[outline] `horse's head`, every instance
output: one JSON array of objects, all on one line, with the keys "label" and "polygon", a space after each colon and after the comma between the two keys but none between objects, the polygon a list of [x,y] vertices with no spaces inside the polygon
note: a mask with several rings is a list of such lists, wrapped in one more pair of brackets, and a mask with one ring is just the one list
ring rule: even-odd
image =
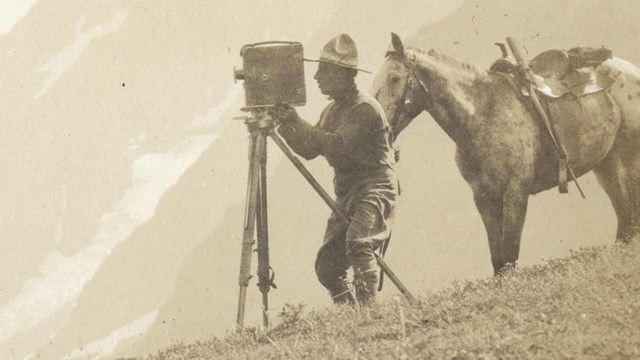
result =
[{"label": "horse's head", "polygon": [[399,36],[392,32],[392,46],[386,55],[386,60],[374,80],[372,92],[383,108],[395,137],[419,114],[425,109],[425,101],[427,97],[427,89],[424,84],[417,76],[415,63],[416,55],[413,50],[405,49]]}]

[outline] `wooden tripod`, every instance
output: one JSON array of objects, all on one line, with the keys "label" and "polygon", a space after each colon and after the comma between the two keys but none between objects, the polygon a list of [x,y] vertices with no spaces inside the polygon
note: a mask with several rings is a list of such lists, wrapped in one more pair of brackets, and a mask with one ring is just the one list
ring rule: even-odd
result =
[{"label": "wooden tripod", "polygon": [[[350,222],[349,218],[339,206],[315,179],[302,163],[292,152],[281,137],[275,130],[276,123],[267,113],[265,109],[257,109],[252,112],[253,117],[244,120],[250,133],[249,162],[249,171],[245,210],[239,281],[240,286],[237,317],[237,331],[243,329],[247,287],[251,278],[251,261],[254,243],[257,228],[258,280],[258,286],[262,294],[263,316],[263,327],[269,327],[268,308],[268,293],[271,287],[275,287],[272,270],[269,264],[269,247],[267,213],[267,176],[266,172],[267,152],[267,137],[271,138],[333,211],[345,222]],[[413,296],[378,254],[374,253],[379,266],[399,290],[411,303],[416,302]]]}]

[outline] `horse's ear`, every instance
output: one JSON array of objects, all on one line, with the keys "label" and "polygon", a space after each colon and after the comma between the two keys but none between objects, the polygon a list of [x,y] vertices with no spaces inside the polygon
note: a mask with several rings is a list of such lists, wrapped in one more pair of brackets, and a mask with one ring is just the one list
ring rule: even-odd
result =
[{"label": "horse's ear", "polygon": [[404,46],[402,43],[402,41],[399,36],[395,33],[391,33],[392,41],[392,45],[395,52],[402,56],[404,56],[405,52],[404,51]]}]

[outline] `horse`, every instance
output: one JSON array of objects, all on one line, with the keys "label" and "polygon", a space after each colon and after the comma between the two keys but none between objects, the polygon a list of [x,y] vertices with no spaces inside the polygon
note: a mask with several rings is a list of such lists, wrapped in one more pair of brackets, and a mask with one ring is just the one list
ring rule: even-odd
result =
[{"label": "horse", "polygon": [[[472,189],[474,201],[486,230],[494,273],[499,275],[516,266],[519,255],[521,238],[529,196],[554,187],[558,185],[558,155],[548,132],[541,123],[532,105],[524,99],[507,77],[458,60],[435,50],[427,51],[417,48],[405,48],[399,36],[392,33],[392,45],[381,68],[374,78],[372,92],[383,108],[395,138],[421,112],[426,111],[456,144],[456,162],[463,177]],[[613,204],[618,223],[616,241],[626,243],[640,233],[640,71],[630,63],[615,57],[602,63],[596,70],[611,75],[615,82],[596,102],[589,95],[581,98],[581,111],[570,116],[577,131],[565,131],[570,164],[577,178],[592,170]]]}]

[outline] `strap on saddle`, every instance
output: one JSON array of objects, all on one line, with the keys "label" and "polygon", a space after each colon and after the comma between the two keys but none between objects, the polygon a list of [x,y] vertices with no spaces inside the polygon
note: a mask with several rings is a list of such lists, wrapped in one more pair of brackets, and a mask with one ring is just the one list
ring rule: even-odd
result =
[{"label": "strap on saddle", "polygon": [[514,75],[497,72],[497,74],[502,76],[506,79],[518,96],[519,100],[525,103],[530,103],[533,105],[536,117],[538,118],[545,127],[549,136],[550,136],[558,157],[558,163],[559,167],[558,174],[558,185],[560,193],[568,193],[568,180],[569,176],[568,167],[568,157],[564,147],[560,144],[559,139],[553,134],[556,133],[555,128],[543,108],[539,109],[533,104],[534,100],[529,93],[531,91],[523,87],[523,79],[516,79]]},{"label": "strap on saddle", "polygon": [[[565,148],[560,142],[559,136],[554,123],[550,119],[536,94],[533,68],[525,62],[520,50],[520,46],[515,38],[509,37],[507,41],[517,64],[517,70],[514,76],[514,82],[518,83],[518,87],[525,90],[538,117],[545,127],[557,152],[559,165],[558,178],[558,184],[560,193],[568,193],[568,177],[571,177],[583,198],[584,194],[581,189],[568,161],[568,156]],[[556,52],[548,52],[547,56],[556,60],[545,61],[546,64],[552,63],[548,70],[560,76],[565,75],[563,69],[568,69],[569,65],[568,60],[565,56]]]},{"label": "strap on saddle", "polygon": [[[560,193],[568,193],[568,172],[570,171],[567,152],[562,144],[554,122],[543,107],[532,86],[529,86],[529,97],[534,108],[540,120],[544,125],[547,131],[550,136],[557,153],[558,159],[558,185]],[[521,82],[524,83],[530,80],[526,79],[522,79]]]}]

